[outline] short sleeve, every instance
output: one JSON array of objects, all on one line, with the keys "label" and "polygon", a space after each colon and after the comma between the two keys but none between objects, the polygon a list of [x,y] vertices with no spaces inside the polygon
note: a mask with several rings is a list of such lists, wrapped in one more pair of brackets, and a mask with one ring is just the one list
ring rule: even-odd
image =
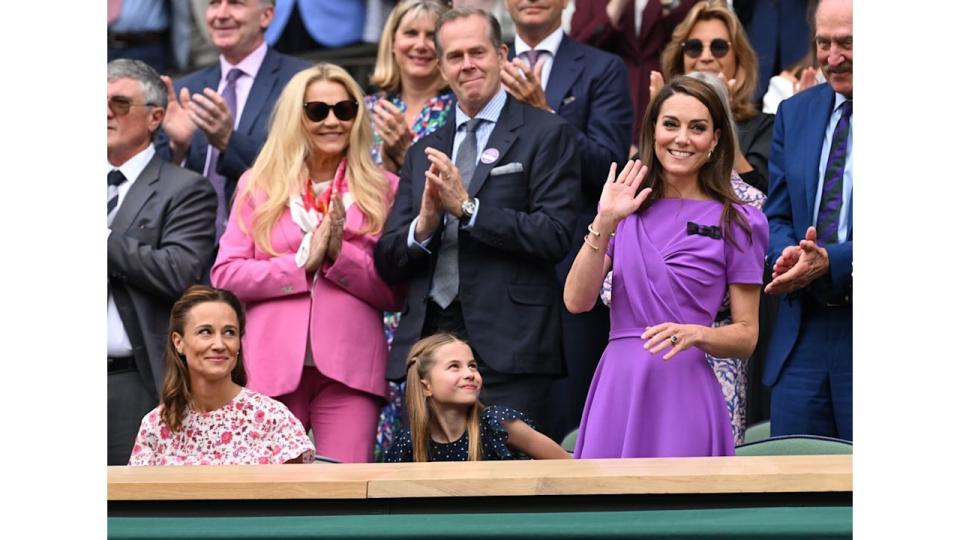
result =
[{"label": "short sleeve", "polygon": [[409,431],[405,430],[397,437],[389,448],[384,458],[385,463],[413,462],[411,437]]},{"label": "short sleeve", "polygon": [[128,463],[131,466],[142,466],[159,465],[155,461],[159,436],[159,427],[160,423],[159,406],[145,415],[141,422]]},{"label": "short sleeve", "polygon": [[764,258],[767,249],[769,238],[769,229],[766,217],[761,211],[751,206],[738,205],[733,208],[745,218],[750,231],[749,236],[734,219],[731,223],[731,233],[733,242],[729,241],[725,243],[726,274],[727,284],[738,284],[761,285],[763,280]]},{"label": "short sleeve", "polygon": [[515,453],[507,447],[508,433],[503,423],[515,420],[521,420],[533,429],[536,429],[532,421],[525,413],[504,406],[489,406],[481,413],[482,437],[485,459],[495,459],[504,460],[517,459],[525,457],[522,453]]},{"label": "short sleeve", "polygon": [[303,463],[313,463],[316,455],[315,447],[304,429],[303,424],[281,402],[270,399],[270,410],[266,411],[268,415],[274,415],[277,420],[273,443],[280,449],[279,463],[283,463],[303,455]]}]

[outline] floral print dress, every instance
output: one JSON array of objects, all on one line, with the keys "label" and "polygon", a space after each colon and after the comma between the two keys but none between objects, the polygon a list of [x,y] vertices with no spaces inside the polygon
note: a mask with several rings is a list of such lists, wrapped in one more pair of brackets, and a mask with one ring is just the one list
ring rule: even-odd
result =
[{"label": "floral print dress", "polygon": [[[375,445],[374,461],[382,461],[385,453],[402,430],[401,420],[403,407],[404,383],[388,382],[387,403],[380,415]],[[449,117],[455,102],[455,96],[450,90],[444,90],[426,104],[417,117],[412,129],[414,143],[444,125]],[[384,98],[405,113],[407,109],[406,103],[402,101],[399,94],[386,95],[382,93],[365,97],[366,108],[371,111],[380,98]],[[399,324],[400,312],[385,312],[384,317],[384,326],[388,347],[392,344],[393,336]],[[376,164],[383,165],[381,150],[382,140],[374,128],[374,142],[371,153]]]},{"label": "floral print dress", "polygon": [[181,465],[276,464],[280,464],[303,455],[303,463],[314,462],[315,449],[299,420],[281,403],[257,392],[243,388],[238,394],[223,407],[209,412],[201,412],[188,408],[179,431],[173,432],[162,422],[159,406],[147,414],[142,421],[129,462],[130,466]]}]

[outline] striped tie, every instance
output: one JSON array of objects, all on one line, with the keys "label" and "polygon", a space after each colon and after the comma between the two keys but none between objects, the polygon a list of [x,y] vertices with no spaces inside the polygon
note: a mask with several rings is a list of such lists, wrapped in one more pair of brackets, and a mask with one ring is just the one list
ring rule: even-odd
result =
[{"label": "striped tie", "polygon": [[841,116],[834,131],[825,172],[817,221],[817,235],[818,243],[822,245],[838,242],[838,231],[842,204],[843,180],[850,128],[850,120],[852,113],[852,100],[847,100],[842,105]]},{"label": "striped tie", "polygon": [[109,172],[107,177],[108,183],[108,216],[114,209],[117,206],[119,197],[119,186],[127,180],[120,170],[114,169]]}]

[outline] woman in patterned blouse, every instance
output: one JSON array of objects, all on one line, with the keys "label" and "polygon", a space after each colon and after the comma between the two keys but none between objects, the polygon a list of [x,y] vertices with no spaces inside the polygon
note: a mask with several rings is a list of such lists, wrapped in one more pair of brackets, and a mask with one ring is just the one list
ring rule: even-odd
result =
[{"label": "woman in patterned blouse", "polygon": [[[437,19],[450,8],[434,0],[406,0],[399,3],[392,11],[386,23],[381,37],[375,69],[370,82],[381,91],[366,98],[365,103],[371,114],[374,131],[374,143],[371,150],[374,161],[390,171],[397,172],[402,167],[407,149],[414,143],[443,125],[450,114],[455,98],[440,74],[435,50],[434,29]],[[375,458],[379,462],[401,428],[400,420],[403,400],[403,386],[390,381],[386,405],[381,414],[375,446]],[[385,312],[384,325],[388,345],[392,343],[392,338],[400,319],[400,312]]]},{"label": "woman in patterned blouse", "polygon": [[445,123],[455,98],[439,72],[434,40],[434,27],[437,19],[450,8],[434,0],[405,0],[395,7],[388,18],[381,37],[376,65],[369,83],[379,88],[379,92],[367,98],[366,105],[371,112],[375,133],[373,152],[374,160],[392,172],[397,172],[402,167],[407,149],[420,138],[432,132]]},{"label": "woman in patterned blouse", "polygon": [[166,372],[160,405],[144,417],[129,461],[129,465],[197,465],[295,463],[313,462],[315,451],[302,425],[284,405],[264,395],[244,388],[246,377],[241,352],[241,337],[244,333],[245,319],[240,301],[229,291],[197,285],[188,289],[172,308],[169,335],[165,352]]}]

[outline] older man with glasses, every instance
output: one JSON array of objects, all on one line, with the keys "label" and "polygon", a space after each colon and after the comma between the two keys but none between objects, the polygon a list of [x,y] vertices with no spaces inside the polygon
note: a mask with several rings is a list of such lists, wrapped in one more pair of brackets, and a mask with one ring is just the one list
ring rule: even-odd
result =
[{"label": "older man with glasses", "polygon": [[138,60],[119,59],[108,63],[107,116],[107,156],[108,340],[108,465],[123,465],[128,461],[141,418],[157,404],[163,381],[163,352],[171,306],[187,287],[200,281],[214,254],[214,221],[216,213],[216,195],[211,185],[198,174],[169,163],[158,156],[151,141],[163,122],[167,100],[167,92],[159,75],[148,65]]}]

